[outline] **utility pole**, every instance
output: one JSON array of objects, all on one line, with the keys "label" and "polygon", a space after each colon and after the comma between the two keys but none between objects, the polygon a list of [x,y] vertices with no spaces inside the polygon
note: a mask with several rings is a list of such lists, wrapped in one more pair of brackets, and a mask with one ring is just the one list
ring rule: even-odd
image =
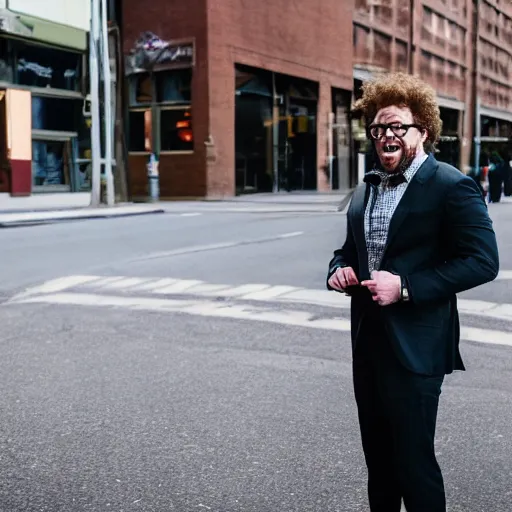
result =
[{"label": "utility pole", "polygon": [[414,0],[410,0],[409,5],[410,14],[409,27],[409,33],[408,56],[408,73],[413,75],[414,71],[414,41],[415,29],[414,31],[415,23],[415,18],[414,14],[415,6]]},{"label": "utility pole", "polygon": [[104,122],[105,144],[105,151],[104,170],[106,181],[106,197],[108,206],[114,206],[114,197],[113,162],[113,134],[114,126],[112,114],[112,85],[110,63],[107,18],[108,18],[107,9],[107,0],[101,0],[101,24],[102,58],[102,66],[104,86]]},{"label": "utility pole", "polygon": [[99,74],[98,61],[99,39],[99,16],[100,12],[99,7],[98,0],[91,0],[90,46],[89,50],[90,66],[90,80],[91,112],[91,157],[92,161],[91,192],[91,207],[98,207],[100,203],[101,187],[101,145],[100,122],[99,87]]},{"label": "utility pole", "polygon": [[474,32],[473,43],[473,74],[472,95],[474,103],[474,147],[474,164],[475,172],[478,174],[480,166],[481,144],[481,125],[480,98],[478,92],[478,85],[480,70],[478,54],[479,50],[479,40],[480,18],[479,14],[480,8],[480,0],[476,0],[474,4],[474,9],[473,28]]}]

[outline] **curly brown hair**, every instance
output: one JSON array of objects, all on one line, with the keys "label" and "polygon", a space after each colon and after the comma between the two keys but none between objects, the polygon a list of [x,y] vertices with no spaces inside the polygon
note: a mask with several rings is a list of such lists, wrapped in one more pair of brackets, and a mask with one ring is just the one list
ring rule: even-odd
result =
[{"label": "curly brown hair", "polygon": [[412,113],[415,122],[427,130],[428,135],[424,150],[431,152],[435,150],[435,146],[441,134],[442,126],[439,107],[437,102],[435,90],[417,76],[399,72],[380,75],[362,85],[363,96],[354,104],[353,113],[363,115],[368,126],[372,122],[380,109],[393,105],[409,107]]}]

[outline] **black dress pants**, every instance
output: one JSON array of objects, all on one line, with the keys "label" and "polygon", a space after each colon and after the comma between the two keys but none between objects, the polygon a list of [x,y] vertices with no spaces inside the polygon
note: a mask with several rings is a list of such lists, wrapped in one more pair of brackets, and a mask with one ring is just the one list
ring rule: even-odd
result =
[{"label": "black dress pants", "polygon": [[384,331],[384,326],[376,305],[375,313],[366,317],[361,327],[354,353],[353,370],[355,396],[357,404],[363,448],[368,470],[368,491],[371,512],[400,512],[402,497],[408,512],[446,512],[446,506],[443,479],[435,454],[434,441],[439,397],[444,376],[422,376],[408,371],[398,360]]}]

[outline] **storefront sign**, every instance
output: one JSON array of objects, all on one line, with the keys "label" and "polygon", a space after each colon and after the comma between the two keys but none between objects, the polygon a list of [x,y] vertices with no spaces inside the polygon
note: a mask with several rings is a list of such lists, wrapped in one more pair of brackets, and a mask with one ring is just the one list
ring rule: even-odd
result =
[{"label": "storefront sign", "polygon": [[33,37],[33,28],[23,22],[18,15],[6,9],[0,9],[0,32],[5,32],[25,37]]},{"label": "storefront sign", "polygon": [[126,58],[125,68],[127,75],[140,72],[149,71],[157,69],[171,69],[181,67],[193,66],[195,58],[194,49],[194,43],[190,41],[186,42],[181,42],[165,41],[154,34],[150,32],[145,32],[136,42],[134,48]]}]

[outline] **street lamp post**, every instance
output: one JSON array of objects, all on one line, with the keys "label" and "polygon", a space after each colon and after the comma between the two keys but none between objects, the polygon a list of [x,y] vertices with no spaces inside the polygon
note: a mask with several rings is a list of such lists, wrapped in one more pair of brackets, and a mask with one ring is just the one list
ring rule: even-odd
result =
[{"label": "street lamp post", "polygon": [[114,201],[113,159],[113,131],[114,127],[112,113],[112,85],[110,64],[108,34],[107,20],[108,16],[107,11],[107,0],[101,0],[101,29],[102,51],[102,61],[104,88],[104,121],[105,143],[105,154],[104,169],[106,181],[106,198],[108,206],[114,206]]},{"label": "street lamp post", "polygon": [[[111,92],[112,87],[108,46],[107,13],[106,0],[91,0],[90,49],[90,69],[91,125],[92,180],[91,189],[91,206],[98,207],[101,201],[101,165],[103,160],[106,183],[106,198],[108,206],[113,206],[114,198],[112,166],[113,158],[113,130]],[[102,151],[100,125],[101,121],[100,108],[99,85],[100,80],[99,63],[100,47],[102,56],[101,62],[104,85],[104,122],[105,144],[105,158],[102,160]]]},{"label": "street lamp post", "polygon": [[96,207],[100,205],[101,185],[101,145],[100,122],[99,89],[99,74],[98,59],[99,37],[99,7],[98,0],[91,0],[90,46],[89,50],[90,72],[91,121],[91,163],[92,167],[91,184],[91,206]]}]

